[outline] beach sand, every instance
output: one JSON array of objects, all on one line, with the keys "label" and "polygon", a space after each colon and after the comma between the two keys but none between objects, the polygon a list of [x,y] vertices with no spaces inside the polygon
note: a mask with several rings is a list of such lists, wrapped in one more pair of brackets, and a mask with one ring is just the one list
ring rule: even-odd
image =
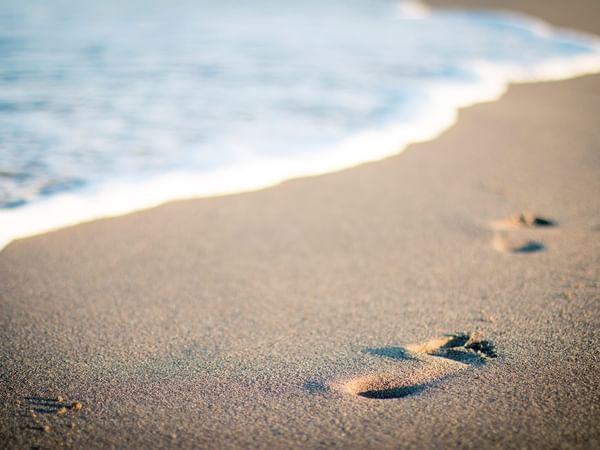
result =
[{"label": "beach sand", "polygon": [[[0,446],[12,448],[69,446],[135,448],[174,447],[227,448],[598,448],[600,442],[600,262],[600,75],[566,81],[513,86],[501,100],[461,110],[458,124],[432,142],[414,145],[397,157],[324,176],[294,180],[264,191],[174,203],[123,217],[98,221],[14,242],[0,253]],[[560,24],[600,34],[600,2],[464,1],[468,5],[513,7]]]}]

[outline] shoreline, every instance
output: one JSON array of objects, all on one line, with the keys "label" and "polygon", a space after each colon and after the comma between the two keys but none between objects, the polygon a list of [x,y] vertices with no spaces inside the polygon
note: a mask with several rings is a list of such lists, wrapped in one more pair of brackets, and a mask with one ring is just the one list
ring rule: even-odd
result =
[{"label": "shoreline", "polygon": [[[7,446],[147,447],[276,448],[479,448],[550,447],[595,448],[600,441],[600,387],[598,363],[600,316],[597,305],[600,274],[600,176],[600,135],[596,122],[600,93],[600,75],[555,82],[512,85],[500,100],[459,110],[459,121],[433,141],[412,145],[400,155],[320,177],[294,179],[270,189],[222,197],[179,201],[119,218],[100,220],[13,242],[0,253],[0,379],[0,395],[6,406],[0,414],[0,434]],[[31,417],[30,408],[54,408],[58,396],[81,403],[81,410]],[[506,218],[527,210],[554,221],[556,226],[537,227]],[[581,0],[584,18],[600,17],[600,6]],[[562,8],[565,20],[576,6],[550,2],[551,8]],[[538,8],[544,20],[544,4],[528,0],[523,10]],[[518,251],[520,241],[540,244],[531,251]],[[381,392],[399,397],[382,401]],[[457,351],[462,359],[449,358]]]},{"label": "shoreline", "polygon": [[[600,36],[590,34],[582,37],[592,43],[597,41],[598,52],[565,58],[551,59],[528,69],[522,67],[477,65],[471,69],[479,78],[479,82],[466,86],[449,83],[441,83],[430,87],[428,104],[421,107],[429,114],[412,118],[408,122],[392,123],[364,130],[346,138],[327,149],[323,156],[316,159],[309,155],[287,159],[266,159],[227,167],[202,174],[192,171],[174,171],[135,181],[119,180],[86,188],[80,191],[69,191],[46,198],[40,198],[17,208],[0,209],[0,251],[14,240],[22,239],[93,221],[118,217],[158,207],[172,201],[227,196],[268,189],[295,179],[326,175],[399,155],[412,145],[433,140],[455,125],[460,110],[482,103],[498,101],[507,91],[511,85],[565,80],[600,73]],[[518,18],[533,28],[539,20],[538,27],[552,33],[578,33],[573,30],[549,29],[550,25],[534,17],[524,15]],[[502,14],[512,15],[509,10],[501,10]]]}]

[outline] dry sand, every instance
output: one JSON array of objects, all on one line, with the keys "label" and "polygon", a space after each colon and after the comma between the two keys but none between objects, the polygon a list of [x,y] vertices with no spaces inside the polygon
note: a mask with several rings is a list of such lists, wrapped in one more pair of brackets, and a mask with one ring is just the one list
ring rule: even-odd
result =
[{"label": "dry sand", "polygon": [[[600,132],[600,76],[591,76],[569,81],[512,87],[502,100],[461,111],[459,123],[434,142],[415,145],[398,157],[325,176],[292,181],[268,190],[220,198],[175,202],[155,209],[115,219],[103,220],[11,243],[0,255],[0,446],[20,448],[71,445],[77,447],[336,448],[598,448],[600,444]],[[505,5],[532,12],[560,24],[600,33],[600,1],[507,1]],[[529,209],[559,224],[547,227],[509,217]],[[497,6],[501,1],[470,1],[469,5]],[[444,333],[469,332],[471,337],[443,337]],[[539,246],[519,251],[529,241]]]}]

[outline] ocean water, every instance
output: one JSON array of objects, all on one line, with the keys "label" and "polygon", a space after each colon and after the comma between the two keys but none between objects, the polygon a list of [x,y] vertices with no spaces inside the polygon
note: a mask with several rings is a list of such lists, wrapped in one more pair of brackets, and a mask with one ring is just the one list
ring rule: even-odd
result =
[{"label": "ocean water", "polygon": [[454,123],[458,107],[499,98],[509,82],[561,79],[600,71],[600,41],[592,36],[554,29],[535,19],[505,13],[430,10],[414,2],[385,0],[224,1],[191,0],[1,0],[0,5],[0,248],[11,240],[92,219],[121,214],[153,206],[172,199],[223,194],[263,188],[293,177],[326,173],[398,153],[410,143],[430,139]]}]

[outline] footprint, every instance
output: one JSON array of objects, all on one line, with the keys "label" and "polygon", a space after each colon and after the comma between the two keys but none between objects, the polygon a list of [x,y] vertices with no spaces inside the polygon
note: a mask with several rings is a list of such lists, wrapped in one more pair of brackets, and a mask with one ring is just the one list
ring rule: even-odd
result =
[{"label": "footprint", "polygon": [[485,358],[493,358],[497,357],[497,352],[495,346],[491,341],[483,339],[482,335],[476,331],[472,333],[457,333],[445,335],[420,344],[411,344],[406,347],[409,351],[419,354],[424,354],[446,358],[463,362],[474,362],[485,363]]},{"label": "footprint", "polygon": [[521,213],[502,220],[495,221],[492,223],[492,227],[497,230],[510,230],[528,228],[549,228],[558,226],[558,224],[555,220],[537,215],[536,215],[529,211],[525,211]]},{"label": "footprint", "polygon": [[493,235],[492,244],[493,248],[502,253],[518,253],[524,254],[542,251],[546,248],[541,242],[534,240],[526,239],[518,237],[511,237],[497,233]]},{"label": "footprint", "polygon": [[541,251],[545,249],[545,245],[538,238],[539,234],[532,231],[536,230],[557,227],[558,223],[552,219],[536,215],[528,211],[526,211],[517,215],[504,219],[492,222],[491,226],[494,231],[492,242],[493,248],[502,253],[527,254]]},{"label": "footprint", "polygon": [[470,367],[484,365],[488,358],[493,358],[497,356],[495,346],[489,341],[484,339],[477,333],[456,333],[446,335],[421,343],[408,345],[404,348],[395,347],[379,349],[367,349],[367,352],[375,355],[390,357],[396,359],[411,359],[419,361],[419,365],[411,370],[400,370],[396,373],[373,374],[349,380],[343,383],[345,390],[354,394],[367,398],[382,399],[399,398],[421,393],[429,387],[453,375]]},{"label": "footprint", "polygon": [[73,433],[77,431],[76,428],[77,420],[76,415],[82,408],[81,402],[75,401],[66,401],[63,396],[53,397],[29,396],[17,403],[25,408],[21,411],[21,417],[28,419],[29,423],[28,428],[37,431],[45,433],[54,433],[59,432],[66,440],[65,442],[69,443]]},{"label": "footprint", "polygon": [[447,335],[422,343],[408,345],[404,348],[390,347],[379,349],[366,349],[366,352],[376,356],[388,357],[399,361],[409,359],[415,363],[408,367],[398,366],[397,370],[387,373],[375,373],[339,381],[332,384],[333,389],[369,399],[396,399],[419,394],[434,385],[467,369],[484,365],[488,358],[493,358],[497,356],[496,349],[493,343],[484,339],[477,333],[456,333]]}]

